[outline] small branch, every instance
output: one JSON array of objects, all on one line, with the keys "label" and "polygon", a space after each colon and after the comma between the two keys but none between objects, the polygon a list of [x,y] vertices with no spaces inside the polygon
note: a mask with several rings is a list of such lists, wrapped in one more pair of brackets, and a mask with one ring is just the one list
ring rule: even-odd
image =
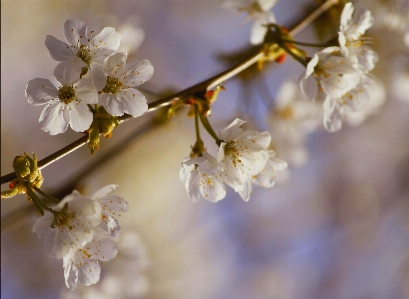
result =
[{"label": "small branch", "polygon": [[[167,97],[155,101],[148,104],[148,112],[152,112],[161,107],[167,106],[178,100],[186,98],[197,92],[207,91],[219,85],[235,76],[257,62],[264,57],[262,46],[256,48],[255,53],[232,67],[214,76],[188,88]],[[88,134],[84,135],[84,136],[63,148],[41,160],[38,163],[39,169],[42,169],[79,148],[87,143]],[[321,5],[302,21],[289,31],[292,36],[296,35],[311,23],[331,6],[338,3],[338,0],[328,0]],[[1,177],[1,184],[9,182],[16,177],[14,172]],[[119,124],[134,117],[130,115],[118,116]],[[276,54],[279,56],[280,52]]]}]

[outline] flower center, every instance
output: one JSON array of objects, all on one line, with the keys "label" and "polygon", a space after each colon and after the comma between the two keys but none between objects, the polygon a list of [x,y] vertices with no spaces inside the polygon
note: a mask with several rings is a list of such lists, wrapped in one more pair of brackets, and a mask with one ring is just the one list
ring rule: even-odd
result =
[{"label": "flower center", "polygon": [[79,48],[79,50],[76,55],[80,58],[89,66],[92,60],[92,57],[91,52],[85,45],[81,45]]},{"label": "flower center", "polygon": [[285,120],[289,120],[293,118],[294,116],[294,111],[291,106],[287,106],[281,109],[278,109],[275,114],[276,114],[277,117]]},{"label": "flower center", "polygon": [[59,227],[67,227],[70,229],[72,229],[72,225],[70,225],[70,221],[75,215],[71,212],[65,209],[61,210],[63,211],[57,212],[53,212],[55,217],[53,222],[51,225],[52,228]]},{"label": "flower center", "polygon": [[233,141],[230,141],[225,145],[224,150],[225,156],[230,156],[232,160],[234,167],[236,167],[237,163],[241,163],[241,159],[239,158],[240,154],[237,148],[236,147],[237,143]]},{"label": "flower center", "polygon": [[59,88],[58,93],[58,98],[63,102],[66,104],[68,104],[74,100],[76,99],[74,87],[72,85],[70,86],[64,86]]},{"label": "flower center", "polygon": [[107,76],[107,85],[104,87],[103,92],[105,93],[114,94],[118,94],[122,89],[122,82],[119,81],[119,79],[110,77],[111,76]]}]

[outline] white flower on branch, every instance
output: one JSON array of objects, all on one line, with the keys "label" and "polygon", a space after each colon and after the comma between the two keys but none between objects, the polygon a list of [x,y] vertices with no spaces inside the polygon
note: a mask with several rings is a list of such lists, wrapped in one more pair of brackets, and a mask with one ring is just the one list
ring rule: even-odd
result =
[{"label": "white flower on branch", "polygon": [[93,115],[86,104],[94,104],[98,103],[98,95],[97,91],[92,83],[86,79],[80,79],[81,69],[74,65],[67,62],[63,62],[58,65],[54,71],[54,75],[61,85],[58,89],[47,79],[36,78],[30,81],[26,88],[26,95],[29,103],[36,106],[41,105],[46,105],[39,118],[39,122],[43,131],[47,132],[51,135],[54,135],[65,132],[69,124],[74,131],[81,132],[87,130],[91,124],[93,119]]},{"label": "white flower on branch", "polygon": [[222,199],[226,196],[226,189],[224,185],[227,178],[227,176],[223,170],[222,164],[218,162],[215,158],[206,152],[204,152],[202,157],[190,158],[185,159],[182,163],[182,167],[179,174],[181,181],[185,183],[185,188],[188,193],[189,198],[194,202],[196,202],[202,198],[212,202],[216,202]]},{"label": "white flower on branch", "polygon": [[78,20],[67,20],[64,24],[63,31],[66,43],[61,41],[50,35],[47,35],[45,43],[47,48],[49,51],[52,58],[57,61],[68,61],[77,65],[78,66],[89,66],[94,62],[100,63],[110,54],[118,50],[122,36],[113,28],[109,27],[104,28],[100,33],[94,36],[94,31],[89,32],[88,34],[85,22]]},{"label": "white flower on branch", "polygon": [[65,282],[67,287],[71,290],[75,289],[78,283],[88,286],[96,283],[99,281],[101,269],[100,266],[99,261],[109,261],[116,257],[118,250],[117,243],[110,237],[102,238],[96,236],[93,240],[81,248],[72,248],[68,254],[64,257],[63,262]]},{"label": "white flower on branch", "polygon": [[92,78],[97,89],[102,92],[99,96],[99,104],[104,106],[107,112],[114,116],[120,116],[126,113],[135,116],[139,116],[146,112],[148,108],[145,96],[134,87],[141,85],[152,77],[154,70],[148,59],[143,60],[133,59],[126,61],[127,56],[123,53],[113,53],[104,60],[102,67],[98,66],[92,68]]},{"label": "white flower on branch", "polygon": [[75,190],[73,193],[67,196],[50,211],[45,211],[43,216],[38,218],[33,228],[33,232],[36,232],[39,238],[44,237],[44,241],[47,253],[51,257],[60,259],[67,255],[71,249],[81,248],[93,239],[94,233],[93,228],[99,224],[101,212],[99,207],[94,200],[84,197]]},{"label": "white flower on branch", "polygon": [[107,195],[111,192],[117,189],[118,185],[111,184],[104,187],[100,189],[90,198],[100,205],[101,209],[101,221],[99,226],[102,230],[101,234],[105,235],[106,234],[112,237],[118,237],[121,228],[117,219],[121,214],[120,213],[128,211],[128,205],[126,201],[122,198],[113,194]]},{"label": "white flower on branch", "polygon": [[[281,164],[276,170],[270,160],[274,156],[275,152],[267,149],[270,144],[271,138],[269,132],[261,132],[249,130],[242,130],[241,126],[245,121],[237,119],[219,133],[219,138],[223,140],[218,151],[217,160],[223,164],[224,171],[226,172],[229,179],[226,183],[230,185],[237,192],[238,192],[244,201],[249,201],[252,190],[252,184],[255,183],[268,187],[272,187],[276,176],[275,172],[284,169],[287,165]],[[264,171],[265,175],[261,175]]]},{"label": "white flower on branch", "polygon": [[341,97],[358,85],[363,74],[358,67],[358,59],[354,56],[346,57],[341,53],[341,49],[338,47],[330,47],[322,50],[322,51],[315,53],[313,57],[309,62],[304,73],[300,79],[300,85],[303,92],[310,100],[325,98],[327,95],[333,97]]},{"label": "white flower on branch", "polygon": [[247,13],[250,19],[254,21],[251,31],[251,35],[250,40],[251,44],[256,45],[262,43],[267,32],[267,28],[265,25],[276,22],[274,14],[270,11],[275,4],[279,0],[223,0],[222,3],[223,7],[229,10],[238,12],[242,13]]},{"label": "white flower on branch", "polygon": [[[358,56],[359,67],[364,71],[369,71],[373,69],[378,59],[377,53],[370,47],[366,45],[373,42],[371,38],[363,37],[365,31],[373,25],[374,21],[370,11],[366,11],[360,15],[358,20],[354,20],[352,16],[354,11],[353,3],[348,2],[344,8],[341,17],[341,21],[339,34],[339,38],[338,38],[342,53],[346,56]],[[355,14],[355,19],[357,19]]]}]

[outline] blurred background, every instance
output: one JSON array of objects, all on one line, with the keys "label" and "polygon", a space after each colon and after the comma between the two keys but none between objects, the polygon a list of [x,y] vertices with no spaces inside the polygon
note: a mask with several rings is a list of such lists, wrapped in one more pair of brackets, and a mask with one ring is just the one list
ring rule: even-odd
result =
[{"label": "blurred background", "polygon": [[[30,231],[38,215],[33,204],[21,196],[1,201],[1,298],[270,298],[409,299],[409,4],[407,0],[366,0],[353,2],[371,10],[376,24],[366,33],[377,41],[372,46],[381,57],[373,73],[383,82],[379,96],[385,95],[385,102],[378,112],[356,127],[344,125],[341,131],[330,134],[321,129],[307,136],[304,144],[306,157],[300,167],[291,167],[273,189],[256,188],[247,204],[230,189],[226,198],[215,204],[203,200],[194,204],[190,201],[178,176],[182,159],[188,155],[195,141],[194,124],[184,109],[168,122],[164,122],[160,111],[123,123],[110,140],[102,140],[101,148],[93,157],[85,146],[43,170],[45,191],[63,196],[75,189],[89,196],[104,185],[114,183],[120,186],[116,193],[128,201],[130,208],[121,218],[122,233],[118,240],[120,255],[103,266],[101,280],[97,285],[68,292],[64,285],[62,261],[48,258],[43,243]],[[40,129],[38,118],[43,108],[29,105],[24,94],[27,82],[36,77],[51,79],[57,62],[52,60],[44,44],[46,34],[63,40],[62,26],[67,19],[83,19],[91,30],[98,32],[108,25],[123,34],[122,49],[132,57],[149,59],[156,70],[153,78],[140,87],[150,101],[161,95],[186,88],[223,70],[249,49],[250,24],[245,17],[222,9],[219,1],[204,0],[44,1],[5,0],[1,2],[1,36],[2,40],[1,71],[1,175],[11,172],[13,157],[33,151],[41,159],[80,137],[69,128],[63,135],[51,136]],[[305,70],[288,57],[284,64],[267,66],[263,72],[251,72],[227,82],[212,108],[211,122],[217,132],[237,117],[248,120],[247,128],[269,130],[272,107],[282,83],[297,77]],[[290,28],[308,14],[320,1],[307,0],[280,0],[273,10],[278,22]],[[309,42],[325,40],[337,34],[339,23],[339,9],[334,9],[295,38]],[[210,138],[204,138],[208,150],[216,150]]]}]

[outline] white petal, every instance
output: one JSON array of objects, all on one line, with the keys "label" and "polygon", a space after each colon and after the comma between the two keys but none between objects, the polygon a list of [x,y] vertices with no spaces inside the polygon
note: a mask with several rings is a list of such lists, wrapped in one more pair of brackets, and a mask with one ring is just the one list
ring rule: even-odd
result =
[{"label": "white petal", "polygon": [[250,196],[252,192],[252,185],[250,180],[246,180],[243,185],[243,189],[239,191],[238,192],[242,199],[246,202],[248,202],[250,198]]},{"label": "white petal", "polygon": [[263,11],[268,11],[276,4],[278,0],[257,0],[259,4]]},{"label": "white petal", "polygon": [[105,186],[95,192],[90,198],[94,200],[99,199],[103,197],[111,192],[115,190],[120,186],[115,184],[111,184],[106,186]]},{"label": "white petal", "polygon": [[115,77],[117,77],[118,71],[120,71],[125,64],[126,62],[126,55],[127,54],[118,52],[110,55],[103,61],[103,68],[104,72],[111,75],[115,74],[114,78]]},{"label": "white petal", "polygon": [[47,103],[53,99],[58,97],[58,92],[55,86],[47,79],[36,78],[29,81],[28,85],[27,85],[25,93],[29,103],[36,106],[38,105],[42,105]]},{"label": "white petal", "polygon": [[131,59],[126,63],[124,67],[119,74],[119,77],[121,81],[125,86],[132,87],[142,84],[150,79],[154,73],[154,69],[149,60],[146,59],[142,60],[135,59]]},{"label": "white petal", "polygon": [[102,209],[102,213],[110,215],[114,217],[118,214],[113,211],[121,212],[127,212],[129,208],[127,203],[123,198],[116,195],[107,195],[97,200],[97,202],[101,205]]},{"label": "white petal", "polygon": [[57,65],[57,66],[54,71],[54,75],[59,82],[64,86],[70,86],[77,82],[80,79],[81,69],[78,64],[74,64],[67,61],[68,62],[63,62]]},{"label": "white petal", "polygon": [[233,140],[236,137],[244,131],[239,127],[242,125],[247,122],[237,118],[235,120],[224,129],[219,132],[219,137],[225,142]]},{"label": "white petal", "polygon": [[140,92],[137,90],[133,88],[127,88],[129,89],[122,90],[117,96],[123,103],[123,112],[134,116],[139,116],[143,114],[147,111],[148,107],[145,96]]},{"label": "white petal", "polygon": [[51,257],[58,259],[60,259],[67,255],[70,249],[72,243],[70,237],[65,229],[60,229],[57,227],[50,230],[48,234],[44,237],[44,242],[46,249],[47,254]]},{"label": "white petal", "polygon": [[261,21],[256,20],[252,26],[251,30],[250,43],[253,45],[257,45],[262,43],[263,42],[268,29],[267,28],[264,23],[259,22]]},{"label": "white petal", "polygon": [[96,259],[92,258],[88,258],[88,257],[83,255],[82,258],[82,265],[78,270],[78,282],[87,286],[97,283],[99,281],[101,269]]},{"label": "white petal", "polygon": [[101,66],[96,65],[91,68],[92,80],[97,91],[101,91],[106,86],[107,82],[107,76],[104,72]]},{"label": "white petal", "polygon": [[46,36],[45,44],[52,58],[57,61],[67,61],[69,60],[75,55],[69,45],[57,39],[53,36],[49,35]]},{"label": "white petal", "polygon": [[54,101],[46,105],[40,116],[39,121],[42,130],[49,133],[50,135],[54,135],[65,132],[67,128],[69,121],[69,117],[66,117],[64,109],[68,112],[68,108],[66,108],[65,104],[59,101]]},{"label": "white petal", "polygon": [[200,194],[199,188],[200,184],[200,176],[199,172],[195,169],[194,168],[191,172],[191,174],[188,181],[186,182],[185,187],[188,193],[189,198],[195,203],[196,202],[200,199],[199,193]]},{"label": "white petal", "polygon": [[48,233],[51,228],[52,227],[50,227],[54,220],[54,216],[51,212],[47,211],[45,211],[43,216],[38,218],[35,223],[32,229],[32,232],[36,232],[38,236],[38,238],[42,238],[43,237]]},{"label": "white petal", "polygon": [[92,38],[91,43],[94,46],[98,46],[95,50],[95,58],[97,59],[102,56],[107,56],[114,52],[118,50],[122,36],[120,33],[116,32],[114,28],[110,27],[105,27],[99,34]]},{"label": "white petal", "polygon": [[77,196],[70,201],[68,202],[68,206],[69,210],[75,213],[76,215],[81,216],[90,216],[96,213],[97,212],[96,207],[97,206],[93,200],[85,197],[79,194],[79,196]]},{"label": "white petal", "polygon": [[77,132],[82,132],[90,128],[91,124],[93,120],[93,114],[89,109],[87,105],[82,103],[78,104],[76,102],[72,102],[69,106],[69,111],[70,119],[69,123],[72,129]]},{"label": "white petal", "polygon": [[80,43],[82,39],[87,37],[87,28],[85,22],[78,20],[68,20],[64,23],[63,30],[64,36],[68,44],[72,46],[76,46]]},{"label": "white petal", "polygon": [[84,250],[85,250],[89,253],[95,258],[102,261],[107,261],[111,260],[116,257],[116,256],[118,252],[118,246],[116,242],[112,239],[110,238],[104,238],[104,239],[97,241],[93,241],[87,244],[84,248]]},{"label": "white petal", "polygon": [[83,104],[97,104],[98,102],[98,92],[95,88],[93,83],[86,79],[81,79],[74,85],[76,97],[81,100],[82,105]]},{"label": "white petal", "polygon": [[64,271],[65,283],[67,287],[68,288],[72,291],[73,290],[76,288],[78,280],[78,270],[76,266],[70,261],[64,266]]},{"label": "white petal", "polygon": [[124,114],[124,106],[123,102],[116,98],[114,95],[110,94],[103,93],[99,95],[99,104],[103,106],[105,106],[104,107],[108,113],[114,116],[120,116]]}]

